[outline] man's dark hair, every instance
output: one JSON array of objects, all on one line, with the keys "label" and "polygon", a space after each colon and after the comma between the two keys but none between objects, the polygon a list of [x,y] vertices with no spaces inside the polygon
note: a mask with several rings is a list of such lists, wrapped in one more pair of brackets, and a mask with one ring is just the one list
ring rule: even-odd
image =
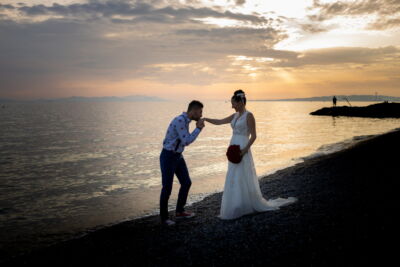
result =
[{"label": "man's dark hair", "polygon": [[194,109],[195,109],[203,108],[203,104],[200,101],[194,100],[190,102],[188,106],[187,112],[189,112]]}]

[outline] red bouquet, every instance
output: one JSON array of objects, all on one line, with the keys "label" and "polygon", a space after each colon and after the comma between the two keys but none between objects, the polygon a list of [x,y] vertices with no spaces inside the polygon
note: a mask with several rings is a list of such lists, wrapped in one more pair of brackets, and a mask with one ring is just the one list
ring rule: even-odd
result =
[{"label": "red bouquet", "polygon": [[238,145],[230,145],[227,150],[226,155],[229,161],[236,164],[241,162],[242,159],[240,146]]}]

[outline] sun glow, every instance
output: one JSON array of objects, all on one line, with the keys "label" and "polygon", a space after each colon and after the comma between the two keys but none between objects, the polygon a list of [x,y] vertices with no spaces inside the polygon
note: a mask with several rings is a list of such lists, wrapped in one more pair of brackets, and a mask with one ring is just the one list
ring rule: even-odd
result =
[{"label": "sun glow", "polygon": [[208,18],[199,18],[193,19],[199,21],[200,21],[206,24],[215,25],[221,27],[233,27],[244,26],[248,26],[251,24],[240,21],[232,19],[218,18],[210,17],[206,17]]}]

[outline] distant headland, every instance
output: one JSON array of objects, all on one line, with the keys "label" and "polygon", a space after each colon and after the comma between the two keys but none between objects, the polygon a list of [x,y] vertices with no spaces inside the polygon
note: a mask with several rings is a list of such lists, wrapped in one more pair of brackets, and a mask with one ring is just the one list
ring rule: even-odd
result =
[{"label": "distant headland", "polygon": [[[400,101],[400,97],[389,96],[381,95],[336,95],[338,102],[344,102],[351,101],[349,102],[356,101],[361,101],[370,102],[377,101],[375,102],[390,101]],[[333,94],[329,96],[323,96],[304,98],[297,98],[279,99],[275,99],[255,100],[248,100],[251,101],[332,101]]]},{"label": "distant headland", "polygon": [[390,103],[386,101],[384,102],[361,107],[353,106],[345,106],[329,107],[325,107],[316,111],[310,113],[310,115],[315,115],[338,116],[348,116],[359,117],[382,118],[400,118],[400,103]]}]

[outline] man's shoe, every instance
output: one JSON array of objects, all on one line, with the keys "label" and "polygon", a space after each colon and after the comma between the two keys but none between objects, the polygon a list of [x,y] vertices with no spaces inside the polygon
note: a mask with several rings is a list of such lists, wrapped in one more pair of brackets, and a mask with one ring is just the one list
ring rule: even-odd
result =
[{"label": "man's shoe", "polygon": [[163,220],[162,225],[170,226],[175,225],[175,222],[169,219],[168,219],[164,221]]},{"label": "man's shoe", "polygon": [[187,212],[183,211],[184,212],[177,212],[176,215],[176,219],[189,218],[193,217],[194,215],[195,217],[195,213],[191,212]]}]

